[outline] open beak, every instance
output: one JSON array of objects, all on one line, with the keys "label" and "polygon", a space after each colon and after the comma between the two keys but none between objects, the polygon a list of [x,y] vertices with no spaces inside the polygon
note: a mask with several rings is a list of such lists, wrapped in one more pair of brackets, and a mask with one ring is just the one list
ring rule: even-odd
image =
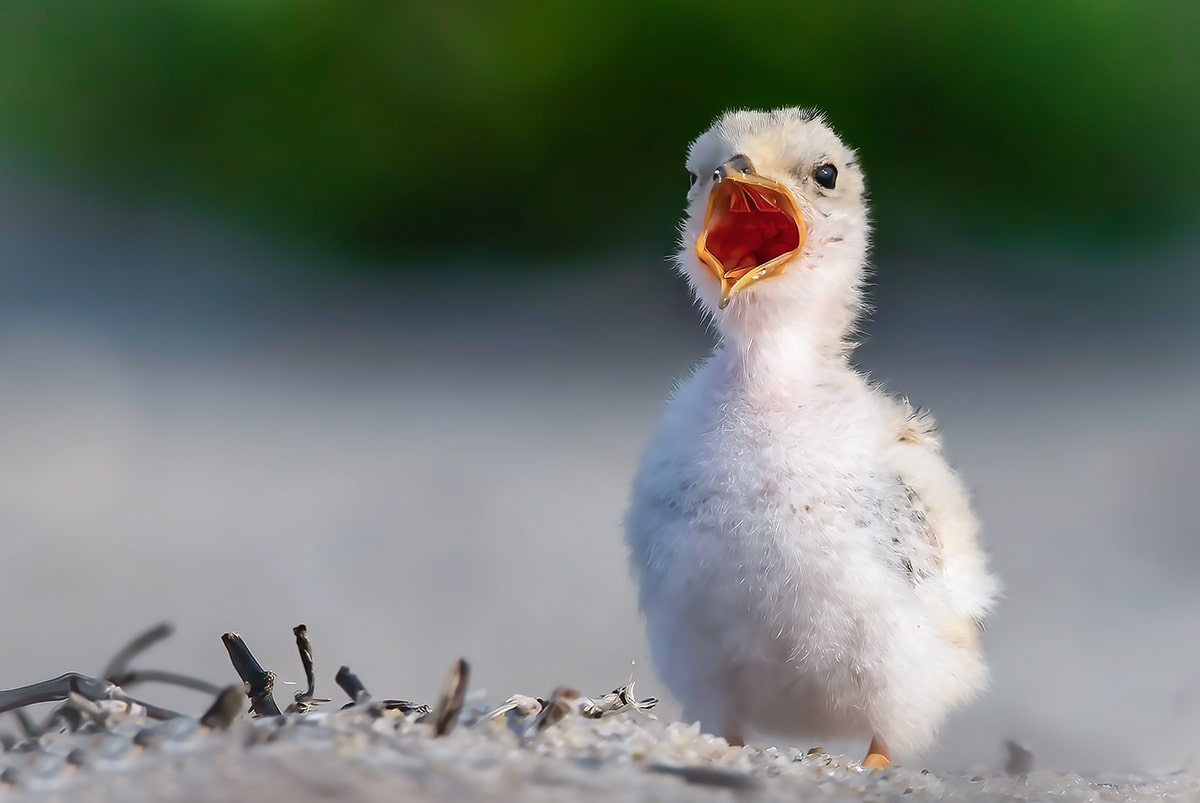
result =
[{"label": "open beak", "polygon": [[758,280],[777,274],[802,249],[806,235],[806,224],[792,193],[781,183],[756,173],[748,158],[738,155],[720,166],[714,173],[714,184],[709,194],[703,228],[695,246],[698,257],[714,274],[721,284],[720,308],[724,309],[735,294]]}]

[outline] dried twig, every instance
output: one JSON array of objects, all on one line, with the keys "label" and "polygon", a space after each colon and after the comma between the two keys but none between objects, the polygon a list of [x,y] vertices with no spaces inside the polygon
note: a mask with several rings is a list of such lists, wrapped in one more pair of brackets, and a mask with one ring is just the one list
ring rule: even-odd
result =
[{"label": "dried twig", "polygon": [[1030,748],[1009,738],[1004,744],[1006,754],[1005,773],[1015,776],[1028,775],[1034,768],[1034,753]]},{"label": "dried twig", "polygon": [[[37,738],[45,732],[24,709],[38,703],[68,700],[48,720],[74,731],[88,721],[104,729],[124,715],[170,720],[183,715],[128,697],[120,686],[143,682],[168,683],[214,694],[214,699],[199,721],[186,718],[162,727],[143,727],[134,738],[134,744],[148,745],[188,728],[226,729],[240,714],[242,693],[249,698],[251,711],[258,717],[282,717],[272,693],[277,676],[259,663],[238,633],[224,633],[221,639],[244,686],[219,689],[212,683],[179,673],[159,670],[131,670],[128,666],[137,655],[172,632],[170,624],[162,623],[137,636],[111,659],[102,679],[74,673],[20,688],[0,691],[0,713],[15,711],[31,749],[39,750]],[[644,711],[657,705],[657,698],[637,699],[632,680],[608,694],[591,699],[568,687],[558,687],[548,701],[516,694],[487,717],[504,716],[523,742],[571,715],[597,718],[627,710]],[[348,706],[372,716],[400,716],[431,724],[435,737],[450,734],[461,719],[470,676],[469,663],[459,658],[449,669],[435,708],[397,699],[374,700],[362,680],[345,665],[336,674],[337,685],[352,699]],[[316,677],[311,643],[305,624],[292,628],[305,677],[305,687],[296,693],[286,713],[303,713],[326,700],[315,696]],[[695,783],[738,786],[738,778],[696,772],[694,768],[658,767],[654,770],[683,776]],[[6,744],[20,745],[10,738]]]},{"label": "dried twig", "polygon": [[141,683],[160,683],[177,686],[212,695],[219,693],[222,687],[203,679],[167,670],[130,670],[123,673],[106,677],[115,684],[122,687],[127,687]]},{"label": "dried twig", "polygon": [[444,682],[439,699],[433,714],[434,736],[442,736],[451,732],[456,725],[463,706],[469,680],[469,665],[465,660],[460,658],[452,666]]},{"label": "dried twig", "polygon": [[126,673],[129,663],[138,655],[156,643],[168,637],[175,631],[172,624],[164,621],[157,624],[135,637],[115,654],[101,673],[102,677],[120,685],[114,678]]},{"label": "dried twig", "polygon": [[306,624],[299,624],[293,630],[305,675],[307,686],[305,691],[296,693],[294,700],[298,703],[312,699],[315,693],[315,676],[313,663],[311,643],[308,637]]},{"label": "dried twig", "polygon": [[286,713],[306,713],[317,705],[331,701],[327,698],[315,698],[315,677],[311,643],[308,637],[306,625],[299,623],[293,630],[307,685],[305,689],[296,692],[294,696],[294,703],[286,708]]},{"label": "dried twig", "polygon": [[[204,681],[175,673],[150,671],[128,671],[128,665],[136,656],[174,632],[173,626],[167,622],[160,622],[135,637],[118,651],[110,660],[96,681],[100,683],[105,681],[119,687],[145,681],[156,681],[174,684],[209,692],[209,686]],[[40,724],[20,706],[14,712],[20,727],[26,738],[36,738],[47,731],[57,722],[61,722],[73,731],[81,722],[78,707],[58,707]],[[149,711],[153,710],[160,714],[159,718],[170,718],[178,715],[168,710],[142,703],[136,703]],[[118,694],[111,694],[105,699],[121,699],[125,696],[118,688]],[[43,684],[34,684],[30,689],[37,687],[46,688]],[[51,700],[62,700],[66,697],[52,697]],[[80,693],[82,698],[87,699],[87,694]],[[62,681],[62,677],[48,683]],[[88,676],[77,675],[82,679]]]},{"label": "dried twig", "polygon": [[101,706],[77,693],[71,690],[68,694],[67,704],[77,711],[86,716],[94,723],[101,727],[106,727],[108,723],[108,713]]},{"label": "dried twig", "polygon": [[34,721],[33,717],[27,711],[22,708],[17,708],[14,713],[23,734],[26,739],[36,739],[44,732],[44,728]]},{"label": "dried twig", "polygon": [[370,694],[361,680],[348,666],[344,665],[339,668],[335,676],[335,682],[353,701],[342,708],[347,708],[370,701]]},{"label": "dried twig", "polygon": [[221,687],[205,680],[181,673],[164,670],[130,670],[129,665],[133,659],[153,645],[173,634],[174,628],[170,622],[161,622],[137,636],[116,653],[103,671],[102,676],[118,686],[128,687],[136,684],[154,682],[178,686],[214,696],[220,691]]},{"label": "dried twig", "polygon": [[117,686],[106,680],[75,673],[67,673],[56,678],[10,690],[0,690],[0,713],[44,702],[67,700],[72,692],[90,701],[117,700],[131,706],[138,706],[151,718],[163,720],[183,716],[176,712],[129,697]]},{"label": "dried twig", "polygon": [[357,706],[370,706],[370,711],[376,716],[397,712],[403,716],[416,715],[421,716],[430,714],[430,706],[422,704],[418,704],[407,700],[395,699],[374,700],[359,677],[348,666],[342,665],[334,677],[337,684],[353,701],[343,705],[341,711]]},{"label": "dried twig", "polygon": [[241,698],[244,690],[235,685],[230,685],[220,691],[209,708],[200,719],[200,725],[215,729],[224,730],[236,719],[241,710]]},{"label": "dried twig", "polygon": [[245,692],[251,703],[251,709],[256,716],[280,716],[281,712],[272,695],[275,678],[275,674],[263,668],[237,633],[228,632],[222,635],[222,640],[229,654],[233,666],[245,685]]}]

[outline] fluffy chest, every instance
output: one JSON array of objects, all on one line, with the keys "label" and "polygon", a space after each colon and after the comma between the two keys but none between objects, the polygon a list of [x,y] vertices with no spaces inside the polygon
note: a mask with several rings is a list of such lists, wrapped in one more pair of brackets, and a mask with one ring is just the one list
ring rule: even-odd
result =
[{"label": "fluffy chest", "polygon": [[720,366],[698,375],[678,392],[667,410],[660,432],[648,451],[643,477],[683,515],[691,516],[695,522],[734,532],[753,519],[763,526],[783,526],[790,519],[809,519],[816,526],[869,506],[892,481],[884,459],[885,427],[873,394],[856,375],[831,373],[792,388],[768,388],[723,381]]},{"label": "fluffy chest", "polygon": [[850,587],[903,588],[913,560],[902,551],[916,540],[905,532],[925,526],[904,487],[886,461],[886,421],[872,392],[855,374],[831,372],[783,393],[726,381],[719,366],[708,366],[677,392],[646,455],[637,483],[628,529],[635,565],[646,569],[643,598],[672,590],[725,588],[748,605],[771,607],[781,594],[804,593],[839,596]]}]

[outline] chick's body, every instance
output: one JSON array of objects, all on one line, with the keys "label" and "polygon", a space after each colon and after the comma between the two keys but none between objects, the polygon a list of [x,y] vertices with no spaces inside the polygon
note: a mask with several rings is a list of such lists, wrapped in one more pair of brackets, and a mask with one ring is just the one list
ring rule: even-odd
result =
[{"label": "chick's body", "polygon": [[[654,663],[689,718],[734,741],[753,731],[818,738],[863,737],[887,757],[887,746],[906,754],[928,745],[945,713],[977,692],[987,679],[976,632],[997,590],[976,540],[976,524],[963,486],[939,453],[940,441],[931,419],[873,387],[851,365],[845,337],[858,311],[868,231],[855,158],[814,113],[795,109],[769,113],[732,113],[694,144],[689,164],[700,173],[678,263],[722,333],[716,352],[675,392],[638,475],[627,520],[627,538]],[[797,254],[720,302],[724,254],[693,253],[693,245],[720,226],[720,166],[736,157],[752,164],[795,197],[803,243]],[[810,181],[816,170],[832,163],[841,168],[843,194]]]}]

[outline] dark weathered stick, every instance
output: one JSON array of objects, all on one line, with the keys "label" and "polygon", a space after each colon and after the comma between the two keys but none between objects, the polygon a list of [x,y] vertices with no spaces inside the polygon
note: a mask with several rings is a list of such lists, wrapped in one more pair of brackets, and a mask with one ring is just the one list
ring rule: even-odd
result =
[{"label": "dark weathered stick", "polygon": [[351,706],[370,700],[370,694],[361,680],[348,666],[342,665],[335,676],[335,682],[352,700]]},{"label": "dark weathered stick", "polygon": [[201,718],[199,723],[203,726],[220,730],[226,729],[237,717],[241,710],[241,698],[244,690],[234,685],[230,685],[220,691],[209,708]]},{"label": "dark weathered stick", "polygon": [[89,699],[107,699],[109,689],[114,687],[110,682],[76,673],[67,673],[57,678],[10,690],[0,690],[0,713],[43,702],[67,700],[69,692],[74,691]]},{"label": "dark weathered stick", "polygon": [[227,632],[221,636],[235,670],[246,686],[245,692],[251,703],[251,710],[258,716],[280,716],[281,712],[276,703],[272,694],[275,677],[274,673],[265,670],[253,655],[241,637],[237,633]]},{"label": "dark weathered stick", "polygon": [[109,698],[121,701],[131,706],[135,705],[143,708],[147,716],[153,719],[160,720],[173,719],[186,716],[184,714],[146,702],[140,699],[131,697],[125,694],[119,688],[115,688],[109,692]]},{"label": "dark weathered stick", "polygon": [[107,676],[110,681],[121,687],[127,687],[140,683],[154,682],[179,686],[212,695],[218,694],[222,690],[219,685],[202,679],[180,673],[164,670],[129,670],[120,674]]},{"label": "dark weathered stick", "polygon": [[24,736],[28,739],[34,739],[40,736],[44,731],[43,727],[36,723],[30,714],[26,711],[22,709],[18,709],[14,712]]},{"label": "dark weathered stick", "polygon": [[1006,773],[1013,776],[1028,775],[1034,768],[1034,753],[1027,747],[1009,738],[1005,743],[1005,747],[1007,754],[1005,769]]},{"label": "dark weathered stick", "polygon": [[67,700],[71,691],[93,702],[108,699],[116,699],[131,705],[141,706],[152,719],[171,719],[182,715],[174,711],[149,704],[126,695],[116,686],[107,680],[87,676],[77,673],[67,673],[53,679],[10,690],[0,690],[0,713],[39,703]]},{"label": "dark weathered stick", "polygon": [[373,701],[369,692],[359,677],[348,667],[344,665],[336,673],[335,680],[337,684],[353,701],[342,706],[343,710],[359,705],[365,705],[370,703],[372,713],[376,716],[380,716],[389,711],[396,711],[403,715],[415,714],[423,715],[422,720],[431,713],[429,706],[405,700],[393,699],[388,699]]},{"label": "dark weathered stick", "polygon": [[433,714],[434,736],[442,736],[451,732],[457,723],[462,709],[469,680],[469,666],[465,659],[460,658],[452,666],[446,678]]},{"label": "dark weathered stick", "polygon": [[107,717],[106,713],[99,705],[75,692],[71,691],[68,695],[67,705],[83,715],[88,717],[93,723],[102,726],[106,725]]},{"label": "dark weathered stick", "polygon": [[299,624],[293,630],[296,640],[297,647],[305,675],[307,687],[304,691],[298,691],[294,697],[297,704],[306,703],[312,700],[315,694],[315,679],[311,643],[308,636],[306,624]]},{"label": "dark weathered stick", "polygon": [[[129,663],[138,655],[154,644],[172,634],[175,628],[168,622],[160,622],[135,637],[118,651],[110,660],[99,677],[118,686],[124,685],[130,675],[135,674],[126,671]],[[19,723],[27,738],[35,738],[45,732],[57,721],[72,718],[67,723],[69,727],[79,719],[72,711],[60,707],[54,711],[39,725],[28,712],[18,709],[16,715]],[[171,718],[178,715],[173,712],[138,702],[149,712],[152,709],[161,715],[157,718]],[[121,694],[111,695],[114,699],[120,699]]]},{"label": "dark weathered stick", "polygon": [[174,631],[173,625],[168,622],[160,622],[137,636],[116,653],[102,672],[101,677],[112,680],[113,676],[124,674],[130,662],[139,654],[154,644],[170,636]]},{"label": "dark weathered stick", "polygon": [[329,698],[320,698],[315,696],[315,677],[311,643],[309,639],[307,629],[303,623],[293,628],[297,646],[306,679],[306,688],[296,692],[294,696],[294,702],[286,708],[285,713],[306,713],[319,704],[330,702]]}]

